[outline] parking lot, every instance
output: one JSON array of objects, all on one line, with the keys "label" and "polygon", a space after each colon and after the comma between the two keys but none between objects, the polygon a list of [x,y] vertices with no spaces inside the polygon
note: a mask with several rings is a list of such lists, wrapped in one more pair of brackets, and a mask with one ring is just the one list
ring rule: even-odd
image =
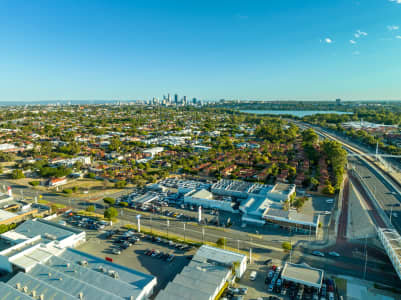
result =
[{"label": "parking lot", "polygon": [[[154,295],[156,295],[159,290],[164,288],[168,282],[172,280],[189,262],[190,255],[194,254],[195,248],[187,251],[176,248],[177,245],[170,245],[161,241],[153,241],[145,236],[145,238],[136,234],[132,236],[138,236],[139,241],[130,243],[132,244],[125,249],[122,249],[122,244],[126,241],[117,243],[117,241],[123,237],[126,231],[122,231],[109,237],[105,231],[101,232],[95,231],[87,231],[87,242],[79,246],[77,249],[102,258],[106,257],[111,258],[113,262],[142,272],[156,276],[158,281]],[[149,256],[145,254],[148,250],[153,251],[154,256]],[[120,255],[112,252],[117,250],[121,252]]]},{"label": "parking lot", "polygon": [[[337,299],[335,296],[335,288],[334,283],[331,279],[325,278],[322,288],[320,292],[316,289],[286,281],[281,278],[282,266],[283,268],[282,262],[277,260],[270,260],[263,262],[259,262],[249,265],[247,270],[242,278],[233,286],[228,288],[223,294],[222,299],[245,300],[250,299],[260,299],[267,300],[290,299],[331,300]],[[255,271],[256,273],[256,277],[251,277]],[[242,296],[244,290],[246,290],[246,294]]]}]

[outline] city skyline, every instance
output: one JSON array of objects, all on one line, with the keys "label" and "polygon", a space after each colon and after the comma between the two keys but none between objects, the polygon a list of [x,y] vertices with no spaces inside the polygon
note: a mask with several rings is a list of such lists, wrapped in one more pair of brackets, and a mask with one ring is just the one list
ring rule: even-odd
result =
[{"label": "city skyline", "polygon": [[401,47],[401,4],[397,1],[337,1],[333,3],[317,3],[311,0],[296,4],[258,1],[251,4],[235,1],[188,3],[183,1],[155,2],[97,1],[89,4],[70,1],[51,2],[43,0],[30,3],[19,1],[5,1],[0,4],[1,49],[0,101],[77,100],[113,99],[121,101],[132,99],[147,99],[173,91],[181,95],[193,95],[200,99],[301,100],[327,100],[339,98],[346,100],[401,100],[401,89],[398,83],[401,73],[401,63],[398,58]]}]

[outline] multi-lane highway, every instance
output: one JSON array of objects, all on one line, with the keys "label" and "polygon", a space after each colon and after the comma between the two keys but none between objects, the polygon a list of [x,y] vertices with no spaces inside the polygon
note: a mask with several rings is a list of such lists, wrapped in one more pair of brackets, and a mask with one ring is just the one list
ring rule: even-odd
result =
[{"label": "multi-lane highway", "polygon": [[322,136],[340,142],[349,152],[357,155],[359,154],[362,156],[349,156],[348,159],[351,169],[352,168],[360,175],[362,182],[372,193],[380,206],[390,219],[394,227],[401,233],[401,189],[401,184],[397,182],[388,174],[375,164],[374,158],[368,157],[366,155],[365,149],[361,149],[359,145],[357,145],[351,141],[346,140],[341,137],[318,127],[307,124],[296,122],[299,125],[312,128]]},{"label": "multi-lane highway", "polygon": [[383,180],[382,180],[376,175],[374,171],[358,158],[356,157],[349,157],[348,161],[355,171],[360,175],[362,183],[369,189],[381,206],[390,219],[394,227],[401,233],[401,210],[399,198],[398,194]]}]

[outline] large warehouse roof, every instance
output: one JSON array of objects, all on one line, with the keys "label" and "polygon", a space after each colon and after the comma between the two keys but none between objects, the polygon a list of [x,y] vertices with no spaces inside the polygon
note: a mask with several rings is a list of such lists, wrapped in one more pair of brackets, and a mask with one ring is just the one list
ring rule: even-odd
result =
[{"label": "large warehouse roof", "polygon": [[44,238],[51,240],[61,240],[73,235],[74,234],[78,234],[82,232],[81,230],[74,229],[70,227],[51,222],[41,219],[37,219],[33,220],[28,220],[14,229],[14,232],[24,235],[28,238],[32,238],[40,235]]}]

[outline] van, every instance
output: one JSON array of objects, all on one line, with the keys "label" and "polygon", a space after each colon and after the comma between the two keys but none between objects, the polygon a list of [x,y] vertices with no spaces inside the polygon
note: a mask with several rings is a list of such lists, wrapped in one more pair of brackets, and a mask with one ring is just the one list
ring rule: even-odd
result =
[{"label": "van", "polygon": [[252,281],[256,280],[257,274],[257,272],[256,271],[252,271],[250,275],[249,279]]}]

